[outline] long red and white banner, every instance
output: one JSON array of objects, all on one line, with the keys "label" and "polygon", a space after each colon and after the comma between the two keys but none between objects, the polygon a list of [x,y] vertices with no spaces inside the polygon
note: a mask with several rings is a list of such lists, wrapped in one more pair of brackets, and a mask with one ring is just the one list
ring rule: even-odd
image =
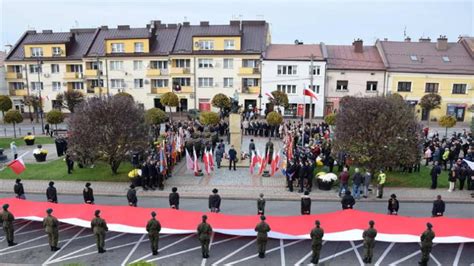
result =
[{"label": "long red and white banner", "polygon": [[[314,226],[315,220],[320,220],[321,226],[325,231],[324,240],[331,241],[349,241],[362,240],[362,231],[368,227],[368,220],[374,220],[378,234],[375,240],[389,242],[419,242],[421,233],[426,229],[426,223],[430,221],[436,234],[435,243],[451,243],[474,242],[474,219],[452,218],[443,217],[433,218],[423,218],[400,216],[396,216],[353,210],[345,210],[330,213],[300,216],[267,216],[267,223],[272,227],[268,237],[280,239],[310,239],[309,233]],[[101,209],[101,217],[106,219],[110,231],[141,234],[146,233],[145,227],[152,211],[157,212],[157,219],[161,222],[163,234],[182,234],[195,232],[204,212],[156,208],[147,208],[122,206],[76,204],[56,204],[45,202],[37,202],[12,198],[0,199],[0,205],[7,203],[11,205],[9,209],[17,219],[41,221],[45,215],[46,209],[50,208],[54,210],[53,215],[58,218],[61,222],[83,227],[90,227],[90,222],[94,215],[94,210]],[[229,235],[256,236],[254,229],[260,218],[256,215],[238,215],[207,213],[208,221],[216,232]]]}]

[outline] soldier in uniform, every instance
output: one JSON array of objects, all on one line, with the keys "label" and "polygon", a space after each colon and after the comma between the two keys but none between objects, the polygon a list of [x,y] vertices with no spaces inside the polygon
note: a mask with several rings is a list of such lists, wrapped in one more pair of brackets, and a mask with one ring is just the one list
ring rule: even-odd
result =
[{"label": "soldier in uniform", "polygon": [[302,196],[301,201],[301,215],[309,215],[311,212],[311,199],[309,196],[309,192],[307,189],[304,193],[304,196]]},{"label": "soldier in uniform", "polygon": [[427,230],[423,232],[420,238],[421,242],[421,252],[422,254],[421,261],[417,262],[421,265],[426,266],[428,263],[429,258],[433,243],[434,242],[432,242],[435,237],[435,234],[433,230],[432,232],[432,225],[431,223],[427,223]]},{"label": "soldier in uniform", "polygon": [[85,184],[85,188],[83,190],[83,194],[84,202],[87,204],[94,204],[94,202],[93,189],[89,187],[92,185],[88,182]]},{"label": "soldier in uniform", "polygon": [[311,263],[316,264],[318,264],[320,255],[320,251],[322,247],[322,239],[324,235],[324,231],[320,226],[320,221],[316,219],[315,223],[316,227],[311,230],[310,236],[312,240],[312,258]]},{"label": "soldier in uniform", "polygon": [[54,187],[54,183],[55,182],[51,181],[49,182],[49,186],[46,191],[47,201],[50,202],[54,203],[58,203],[57,194],[56,188]]},{"label": "soldier in uniform", "polygon": [[58,233],[59,222],[56,217],[55,217],[50,214],[54,211],[50,208],[46,210],[47,215],[43,220],[43,226],[48,236],[49,244],[52,252],[53,251],[57,251],[60,249],[57,245],[58,243],[59,231]]},{"label": "soldier in uniform", "polygon": [[161,230],[161,225],[159,221],[155,219],[156,215],[156,214],[153,210],[151,213],[152,218],[148,221],[148,222],[146,227],[151,245],[152,254],[154,255],[158,255],[159,234]]},{"label": "soldier in uniform", "polygon": [[199,240],[201,244],[202,256],[204,258],[209,258],[209,246],[212,229],[211,225],[207,223],[207,217],[208,216],[204,215],[202,217],[202,221],[197,228],[197,233]]},{"label": "soldier in uniform", "polygon": [[136,194],[135,185],[131,184],[129,189],[127,193],[127,198],[129,205],[130,206],[137,207],[137,198]]},{"label": "soldier in uniform", "polygon": [[265,210],[266,200],[264,198],[264,194],[262,193],[260,193],[260,197],[257,200],[257,214],[260,215],[264,215]]},{"label": "soldier in uniform", "polygon": [[266,246],[268,238],[267,233],[272,230],[271,229],[269,225],[265,222],[266,216],[262,215],[260,216],[261,222],[256,225],[255,230],[257,233],[257,247],[259,255],[259,258],[264,258],[265,256]]},{"label": "soldier in uniform", "polygon": [[368,263],[372,263],[373,249],[375,245],[375,238],[377,234],[376,228],[375,230],[374,227],[374,221],[370,220],[372,221],[369,221],[369,225],[370,227],[363,232],[364,257],[363,262]]},{"label": "soldier in uniform", "polygon": [[172,193],[169,194],[169,204],[172,209],[179,209],[179,203],[180,197],[178,192],[176,191],[178,190],[177,187],[173,187],[172,189]]},{"label": "soldier in uniform", "polygon": [[269,154],[268,155],[268,159],[267,157],[268,163],[269,164],[270,164],[273,156],[274,145],[272,141],[271,142],[271,138],[269,138],[269,140],[266,144],[265,151],[265,155]]},{"label": "soldier in uniform", "polygon": [[98,253],[103,253],[107,251],[104,249],[105,241],[105,236],[108,229],[107,225],[105,220],[100,217],[100,210],[96,210],[95,213],[95,218],[92,219],[91,224],[91,228],[93,232],[96,237],[96,241],[98,250]]},{"label": "soldier in uniform", "polygon": [[209,196],[209,208],[211,212],[215,212],[216,213],[220,212],[220,209],[221,199],[216,188],[215,187],[212,191],[213,194]]},{"label": "soldier in uniform", "polygon": [[4,231],[5,237],[7,240],[8,246],[14,246],[18,244],[14,242],[14,230],[13,223],[15,219],[12,213],[8,211],[9,206],[8,204],[4,204],[3,206],[3,210],[0,216],[2,221],[2,226]]}]

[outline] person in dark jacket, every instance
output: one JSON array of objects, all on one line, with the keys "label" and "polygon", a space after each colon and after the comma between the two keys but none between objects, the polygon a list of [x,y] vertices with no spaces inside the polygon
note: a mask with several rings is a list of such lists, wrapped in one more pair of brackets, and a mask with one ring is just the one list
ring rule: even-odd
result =
[{"label": "person in dark jacket", "polygon": [[54,187],[54,183],[55,182],[51,181],[49,182],[49,186],[46,191],[47,201],[50,202],[54,203],[58,203],[57,194],[56,188]]},{"label": "person in dark jacket", "polygon": [[180,197],[178,192],[177,194],[177,187],[173,187],[172,189],[172,193],[169,194],[169,204],[172,209],[179,209],[179,203]]},{"label": "person in dark jacket", "polygon": [[438,161],[434,161],[434,164],[430,172],[431,180],[432,180],[431,189],[436,189],[437,187],[437,183],[438,177],[441,173],[442,169]]},{"label": "person in dark jacket", "polygon": [[251,157],[253,153],[255,153],[256,148],[255,145],[255,144],[253,139],[250,140],[249,149],[249,156]]},{"label": "person in dark jacket", "polygon": [[305,191],[304,194],[301,199],[301,215],[309,215],[311,212],[311,199],[309,196],[309,191]]},{"label": "person in dark jacket", "polygon": [[148,186],[150,186],[150,178],[149,169],[147,165],[147,162],[144,162],[141,168],[142,184],[143,190],[147,191],[148,190]]},{"label": "person in dark jacket", "polygon": [[355,168],[355,172],[352,178],[353,184],[353,190],[354,196],[356,199],[360,199],[360,195],[362,188],[362,184],[364,180],[364,179],[363,175],[359,172],[359,168]]},{"label": "person in dark jacket", "polygon": [[298,174],[299,181],[299,185],[300,189],[299,189],[298,193],[303,193],[304,187],[304,182],[306,175],[307,167],[303,161],[304,160],[301,160],[299,165],[297,174]]},{"label": "person in dark jacket", "polygon": [[350,176],[347,168],[345,167],[344,167],[342,172],[339,175],[340,187],[339,191],[339,195],[341,198],[343,191],[348,191],[348,186],[349,178]]},{"label": "person in dark jacket", "polygon": [[389,200],[388,201],[388,214],[391,215],[398,215],[399,205],[399,203],[397,199],[395,194],[392,194]]},{"label": "person in dark jacket", "polygon": [[438,195],[436,200],[433,203],[432,213],[432,217],[438,217],[443,216],[443,215],[445,211],[445,203],[442,199],[441,195]]},{"label": "person in dark jacket", "polygon": [[131,184],[129,189],[127,193],[127,198],[129,205],[130,206],[137,207],[137,198],[136,194],[135,185]]},{"label": "person in dark jacket", "polygon": [[87,182],[83,191],[83,195],[84,201],[86,204],[94,204],[94,202],[93,189],[89,187],[92,185],[88,182]]},{"label": "person in dark jacket", "polygon": [[66,153],[65,161],[66,161],[67,168],[68,174],[72,174],[72,173],[74,166],[74,162],[69,154],[70,153]]},{"label": "person in dark jacket", "polygon": [[26,199],[23,184],[21,183],[21,179],[16,179],[16,181],[14,187],[14,193],[16,194],[16,198],[21,199]]},{"label": "person in dark jacket", "polygon": [[213,194],[209,196],[209,208],[211,212],[215,212],[216,213],[220,212],[221,198],[218,193],[218,191],[215,187],[212,191]]},{"label": "person in dark jacket", "polygon": [[265,210],[266,200],[264,198],[264,194],[262,193],[260,193],[260,197],[257,200],[257,214],[260,215],[264,215]]},{"label": "person in dark jacket", "polygon": [[342,207],[343,210],[348,209],[353,209],[353,205],[355,205],[355,200],[353,196],[352,196],[350,191],[348,190],[346,190],[345,194],[341,201]]},{"label": "person in dark jacket", "polygon": [[236,171],[237,151],[233,148],[235,147],[232,145],[228,152],[229,158],[229,170],[232,170],[232,164],[233,166],[233,170]]},{"label": "person in dark jacket", "polygon": [[147,164],[148,168],[148,172],[150,177],[150,181],[149,186],[152,190],[155,190],[157,186],[158,174],[158,172],[156,166],[155,167],[156,162],[153,160],[152,160]]}]

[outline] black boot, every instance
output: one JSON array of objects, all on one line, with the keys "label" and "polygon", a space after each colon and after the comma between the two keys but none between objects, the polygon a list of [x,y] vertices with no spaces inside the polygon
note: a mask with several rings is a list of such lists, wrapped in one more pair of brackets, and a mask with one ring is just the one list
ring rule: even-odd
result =
[{"label": "black boot", "polygon": [[369,264],[372,263],[372,258],[368,258],[367,261]]},{"label": "black boot", "polygon": [[364,263],[368,263],[368,261],[367,257],[364,257],[363,261]]},{"label": "black boot", "polygon": [[202,257],[205,258],[206,258],[206,254],[204,253],[202,253]]},{"label": "black boot", "polygon": [[50,246],[50,251],[54,251],[54,247],[52,246]]},{"label": "black boot", "polygon": [[157,251],[153,251],[152,254],[154,256],[158,255],[158,252]]},{"label": "black boot", "polygon": [[53,252],[54,251],[59,251],[60,249],[61,248],[56,246],[52,248],[54,248]]},{"label": "black boot", "polygon": [[13,242],[13,241],[9,241],[11,242],[8,242],[8,246],[14,246],[18,244]]}]

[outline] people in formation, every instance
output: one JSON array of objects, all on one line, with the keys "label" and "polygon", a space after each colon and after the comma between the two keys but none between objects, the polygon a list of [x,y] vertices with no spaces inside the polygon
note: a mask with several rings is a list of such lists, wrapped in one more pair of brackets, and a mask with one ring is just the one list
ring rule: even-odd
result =
[{"label": "people in formation", "polygon": [[197,235],[199,240],[201,244],[201,249],[203,259],[204,258],[209,258],[209,246],[212,232],[213,232],[211,225],[207,222],[207,215],[203,215],[202,218],[202,222],[198,225],[197,230]]},{"label": "people in formation", "polygon": [[106,221],[102,218],[100,216],[101,211],[100,210],[96,210],[94,214],[96,216],[92,219],[91,224],[91,229],[93,233],[96,238],[96,244],[98,251],[98,253],[105,253],[106,251],[104,247],[105,247],[105,241],[106,233],[108,229]]},{"label": "people in formation", "polygon": [[160,222],[156,219],[156,212],[152,211],[151,213],[151,217],[152,217],[148,222],[146,226],[146,230],[148,233],[149,240],[151,245],[152,255],[158,255],[159,239],[159,234],[161,230],[161,226]]},{"label": "people in formation", "polygon": [[263,214],[260,217],[261,222],[257,224],[255,228],[255,232],[257,232],[257,241],[256,239],[257,245],[257,249],[259,258],[263,258],[265,257],[266,247],[268,239],[268,234],[271,230],[270,226],[265,222],[266,218]]},{"label": "people in formation", "polygon": [[372,263],[373,253],[373,249],[375,245],[375,239],[377,235],[377,231],[374,227],[375,222],[371,220],[370,222],[369,220],[369,228],[365,230],[364,231],[362,237],[363,237],[364,257],[363,262],[368,263]]},{"label": "people in formation", "polygon": [[49,244],[52,252],[57,251],[61,248],[58,247],[59,231],[59,222],[57,218],[52,215],[53,209],[49,208],[46,211],[47,215],[43,220],[43,226],[48,237]]}]

